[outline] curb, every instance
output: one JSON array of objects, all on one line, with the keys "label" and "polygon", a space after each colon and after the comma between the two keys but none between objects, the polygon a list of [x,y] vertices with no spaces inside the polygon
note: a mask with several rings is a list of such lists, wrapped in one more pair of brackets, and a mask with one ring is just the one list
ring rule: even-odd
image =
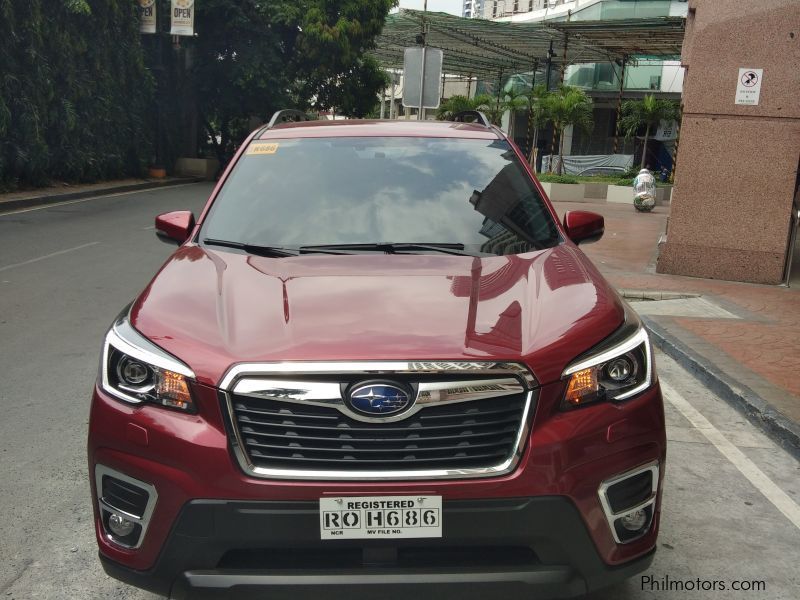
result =
[{"label": "curb", "polygon": [[643,300],[657,301],[666,300],[687,299],[701,297],[702,295],[698,293],[694,293],[686,292],[682,293],[678,292],[665,292],[653,290],[643,290],[625,289],[621,288],[617,290],[622,297],[626,299]]},{"label": "curb", "polygon": [[145,190],[199,182],[204,180],[200,178],[177,178],[164,181],[148,181],[140,183],[123,185],[91,190],[43,195],[4,201],[0,201],[0,213],[22,209],[60,203],[65,201],[102,196],[124,192]]},{"label": "curb", "polygon": [[705,386],[745,416],[749,421],[757,426],[769,437],[794,457],[800,461],[800,426],[789,419],[749,388],[723,372],[710,361],[695,352],[676,337],[669,333],[651,319],[643,316],[644,320],[656,346],[686,369]]}]

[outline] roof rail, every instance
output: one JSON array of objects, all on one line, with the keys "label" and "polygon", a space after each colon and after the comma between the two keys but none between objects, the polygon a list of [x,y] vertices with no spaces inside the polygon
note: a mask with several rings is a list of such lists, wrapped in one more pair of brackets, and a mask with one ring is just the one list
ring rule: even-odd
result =
[{"label": "roof rail", "polygon": [[[452,116],[451,120],[454,122],[471,122],[480,124],[487,127],[492,126],[488,118],[483,112],[476,110],[464,110],[466,111],[461,111]],[[472,121],[467,121],[466,119],[472,117]]]},{"label": "roof rail", "polygon": [[266,127],[266,129],[270,129],[281,123],[293,121],[295,122],[300,121],[308,121],[310,120],[307,114],[303,111],[292,109],[284,109],[275,112]]}]

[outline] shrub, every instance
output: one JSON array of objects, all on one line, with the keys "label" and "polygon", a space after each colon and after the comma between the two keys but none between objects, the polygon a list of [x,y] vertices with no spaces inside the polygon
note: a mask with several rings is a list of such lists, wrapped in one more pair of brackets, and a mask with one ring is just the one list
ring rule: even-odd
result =
[{"label": "shrub", "polygon": [[580,182],[578,177],[571,175],[561,175],[553,174],[543,173],[538,175],[539,182],[570,184],[576,184]]},{"label": "shrub", "polygon": [[46,184],[50,178],[71,181],[87,181],[141,174],[150,154],[152,128],[148,116],[152,94],[152,79],[143,62],[136,3],[113,0],[72,0],[61,2],[38,0],[0,0],[0,184],[0,188]]}]

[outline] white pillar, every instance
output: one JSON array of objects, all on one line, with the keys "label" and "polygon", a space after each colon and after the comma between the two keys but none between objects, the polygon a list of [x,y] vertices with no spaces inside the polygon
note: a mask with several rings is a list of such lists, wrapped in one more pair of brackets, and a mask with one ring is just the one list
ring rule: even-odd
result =
[{"label": "white pillar", "polygon": [[389,119],[396,119],[396,108],[395,103],[396,89],[397,75],[394,71],[391,74],[391,98],[389,110]]}]

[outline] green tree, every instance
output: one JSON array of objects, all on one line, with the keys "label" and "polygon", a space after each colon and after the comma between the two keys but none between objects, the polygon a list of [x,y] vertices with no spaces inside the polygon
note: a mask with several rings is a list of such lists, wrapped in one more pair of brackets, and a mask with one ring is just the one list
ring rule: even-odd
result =
[{"label": "green tree", "polygon": [[462,95],[454,95],[440,103],[440,105],[436,113],[436,118],[439,120],[450,120],[457,114],[464,111],[476,110],[474,100]]},{"label": "green tree", "polygon": [[[437,110],[436,117],[440,120],[451,120],[455,114],[463,111],[476,110],[483,112],[491,123],[499,126],[505,111],[510,112],[508,136],[513,139],[515,133],[514,129],[517,112],[524,109],[532,110],[533,118],[529,123],[534,135],[534,149],[538,135],[538,129],[548,123],[544,100],[548,93],[543,86],[537,86],[533,91],[525,92],[512,88],[505,92],[503,99],[487,94],[480,94],[472,98],[461,95],[455,95],[442,102]],[[531,161],[535,161],[535,156],[532,151]]]},{"label": "green tree", "polygon": [[[292,76],[303,84],[300,88],[301,100],[309,102],[316,108],[328,109],[336,107],[338,114],[357,117],[362,117],[378,103],[377,95],[390,81],[375,59],[366,54],[375,47],[375,39],[383,29],[388,12],[397,5],[397,0],[282,0],[295,9],[301,31],[292,63],[295,70]],[[296,23],[290,20],[289,26],[294,27]]]},{"label": "green tree", "polygon": [[621,110],[622,115],[620,123],[627,139],[634,136],[643,128],[645,128],[640,168],[645,168],[647,147],[651,131],[657,129],[661,121],[668,121],[678,120],[680,116],[680,110],[677,102],[664,99],[657,99],[653,94],[648,94],[641,100],[628,100],[622,103]]},{"label": "green tree", "polygon": [[205,0],[197,3],[195,23],[197,37],[191,40],[194,64],[190,75],[195,87],[202,122],[221,162],[227,161],[250,128],[254,119],[265,121],[278,108],[292,108],[323,110],[335,108],[338,115],[362,116],[370,112],[378,102],[377,94],[388,83],[377,63],[367,54],[382,29],[386,16],[397,0],[275,0],[268,2],[253,0]]},{"label": "green tree", "polygon": [[488,94],[479,94],[472,99],[476,110],[483,112],[492,124],[499,126],[501,123],[502,116],[504,111],[502,107],[502,102],[495,96]]},{"label": "green tree", "polygon": [[547,97],[550,94],[544,85],[538,85],[529,91],[527,95],[529,112],[529,118],[528,125],[529,129],[528,134],[531,139],[531,149],[529,157],[529,162],[532,168],[536,166],[538,150],[538,140],[539,130],[547,125],[549,121],[549,116],[547,111],[548,103]]},{"label": "green tree", "polygon": [[554,133],[551,153],[550,172],[552,172],[554,157],[556,153],[556,140],[558,140],[558,154],[559,158],[558,173],[561,173],[563,165],[563,154],[564,132],[567,126],[572,126],[590,133],[593,126],[592,101],[583,90],[570,86],[562,85],[558,90],[547,95],[543,102],[543,108],[549,121],[553,123]]},{"label": "green tree", "polygon": [[479,111],[483,113],[492,124],[499,126],[504,110],[503,102],[496,97],[487,94],[479,94],[472,98],[460,95],[455,95],[441,103],[436,114],[437,119],[442,120],[451,120],[457,113],[465,111]]},{"label": "green tree", "polygon": [[516,116],[519,111],[530,107],[530,101],[527,93],[519,90],[513,85],[509,90],[505,91],[501,104],[501,110],[504,112],[509,112],[509,118],[508,137],[514,140],[515,130],[515,126]]},{"label": "green tree", "polygon": [[50,180],[85,181],[141,174],[151,150],[150,129],[145,126],[152,95],[152,79],[144,64],[139,32],[136,3],[112,0],[0,0],[0,188],[13,188],[19,185],[44,185]]}]

